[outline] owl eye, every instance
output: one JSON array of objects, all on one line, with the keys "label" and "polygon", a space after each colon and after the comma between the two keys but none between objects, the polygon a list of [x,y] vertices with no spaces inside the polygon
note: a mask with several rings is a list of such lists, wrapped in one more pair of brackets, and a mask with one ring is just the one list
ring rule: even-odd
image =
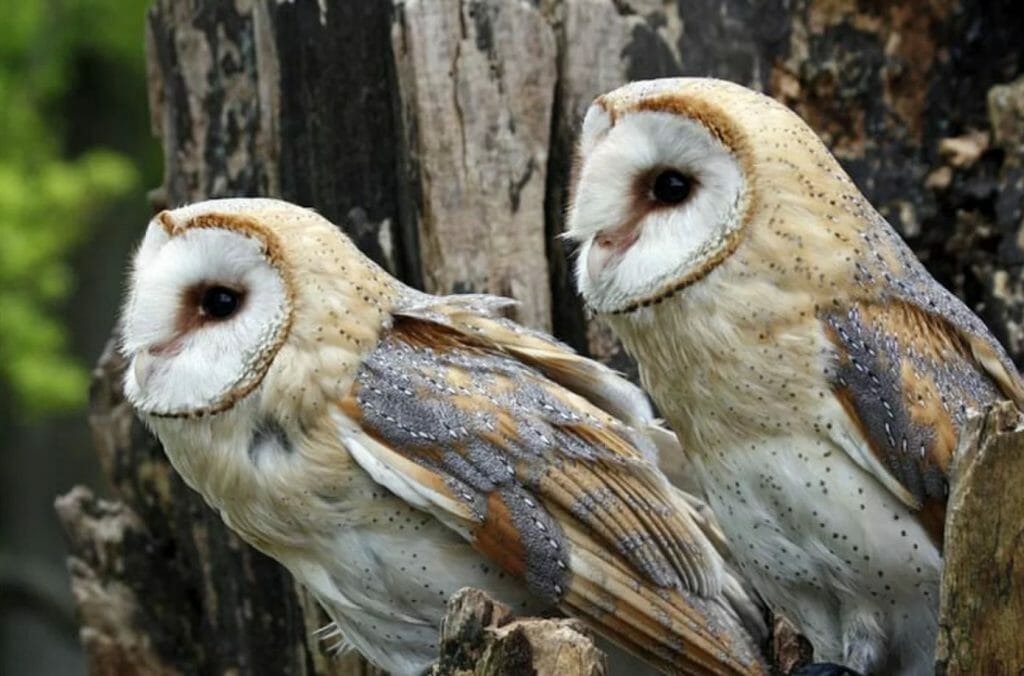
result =
[{"label": "owl eye", "polygon": [[200,308],[203,315],[220,320],[227,319],[236,313],[241,304],[242,295],[239,291],[223,286],[213,286],[208,288],[203,292],[200,303]]},{"label": "owl eye", "polygon": [[693,179],[674,169],[668,169],[660,172],[655,179],[651,191],[654,199],[664,204],[679,204],[686,200],[690,195],[693,185]]}]

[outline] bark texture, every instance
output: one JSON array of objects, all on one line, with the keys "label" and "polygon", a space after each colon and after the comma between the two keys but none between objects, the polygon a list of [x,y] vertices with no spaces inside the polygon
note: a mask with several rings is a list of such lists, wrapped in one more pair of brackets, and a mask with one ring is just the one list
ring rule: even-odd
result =
[{"label": "bark texture", "polygon": [[[372,2],[251,0],[157,0],[150,13],[146,38],[153,130],[164,144],[167,176],[158,201],[171,206],[215,196],[272,195],[313,207],[342,226],[367,253],[399,277],[429,291],[491,291],[521,299],[520,320],[552,331],[573,345],[628,372],[629,362],[605,328],[588,321],[572,289],[570,253],[560,239],[575,129],[592,97],[631,79],[683,74],[720,76],[764,90],[797,109],[824,138],[865,193],[904,235],[936,276],[980,312],[1019,363],[1024,354],[1024,41],[1024,26],[1015,0],[985,2],[837,0],[382,0]],[[73,579],[86,646],[94,673],[356,674],[368,670],[355,659],[332,661],[310,635],[325,620],[280,567],[241,543],[170,470],[156,442],[137,424],[120,391],[121,362],[112,348],[102,358],[93,382],[92,419],[98,452],[117,496],[113,504],[73,491],[58,507],[71,537]],[[955,628],[972,616],[950,612],[948,669],[959,674],[964,635]],[[971,644],[970,664],[990,666],[981,641]],[[971,476],[986,477],[984,459],[1007,453],[996,448],[981,456]],[[995,575],[963,574],[970,584],[996,583]],[[983,512],[968,530],[985,531],[992,512]]]},{"label": "bark texture", "polygon": [[605,676],[607,669],[604,655],[596,648],[590,633],[582,623],[571,619],[517,619],[508,607],[495,601],[479,590],[466,588],[456,592],[448,602],[448,611],[441,630],[441,643],[439,659],[432,672],[433,676],[493,676],[535,673],[539,675],[566,676]]},{"label": "bark texture", "polygon": [[955,481],[951,492],[946,532],[945,566],[936,673],[954,675],[977,674],[1019,674],[1024,666],[1024,640],[1020,640],[1024,617],[1024,484],[1006,477],[1020,477],[1024,471],[1024,420],[1012,405],[1007,404],[978,419],[962,443],[954,468]]}]

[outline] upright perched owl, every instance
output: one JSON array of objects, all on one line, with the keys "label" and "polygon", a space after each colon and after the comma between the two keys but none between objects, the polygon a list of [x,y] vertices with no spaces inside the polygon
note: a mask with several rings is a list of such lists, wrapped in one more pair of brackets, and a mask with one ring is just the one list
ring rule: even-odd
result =
[{"label": "upright perched owl", "polygon": [[976,316],[933,280],[890,226],[864,198],[810,128],[782,104],[737,85],[708,79],[670,79],[634,83],[596,99],[583,123],[568,235],[580,244],[576,281],[587,305],[609,322],[640,367],[642,382],[676,432],[744,571],[773,606],[797,622],[823,658],[872,674],[931,674],[936,636],[948,468],[967,415],[1001,399],[1024,403],[1023,384],[1011,361]]},{"label": "upright perched owl", "polygon": [[347,642],[377,665],[397,674],[420,674],[436,657],[439,625],[448,595],[463,586],[482,588],[522,612],[563,612],[588,622],[597,632],[664,672],[757,674],[763,669],[740,622],[757,630],[760,616],[711,541],[716,536],[687,496],[673,489],[652,462],[658,443],[679,454],[674,437],[656,427],[641,390],[550,338],[496,316],[509,301],[485,296],[434,297],[406,287],[361,254],[334,226],[311,210],[268,199],[207,201],[156,216],[136,256],[123,317],[123,351],[130,363],[124,380],[127,397],[160,439],[173,466],[242,538],[285,565],[320,601]]}]

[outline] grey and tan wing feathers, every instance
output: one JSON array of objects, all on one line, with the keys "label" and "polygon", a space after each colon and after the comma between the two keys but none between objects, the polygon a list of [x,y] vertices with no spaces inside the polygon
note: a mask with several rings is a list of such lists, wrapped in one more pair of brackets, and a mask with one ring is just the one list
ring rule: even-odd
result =
[{"label": "grey and tan wing feathers", "polygon": [[691,508],[633,445],[623,423],[504,351],[440,323],[397,316],[394,325],[362,367],[350,395],[342,403],[341,433],[354,458],[380,483],[449,524],[502,569],[521,577],[534,593],[591,622],[597,630],[668,671],[691,673],[757,673],[761,666],[750,648],[736,613],[722,592],[725,573],[720,556],[691,517]]},{"label": "grey and tan wing feathers", "polygon": [[[872,291],[860,300],[821,313],[823,327],[834,346],[837,360],[833,381],[834,392],[860,436],[861,444],[845,438],[839,444],[856,456],[903,502],[914,509],[935,542],[941,546],[948,486],[948,471],[967,417],[1004,398],[1023,404],[1024,386],[1010,359],[981,321],[962,302],[935,282],[890,228],[880,226],[862,233],[872,249],[889,251],[890,258],[878,257],[858,266],[859,282]],[[888,272],[893,264],[900,269],[899,275]]]},{"label": "grey and tan wing feathers", "polygon": [[[642,430],[655,423],[650,402],[642,390],[605,365],[582,356],[568,346],[547,334],[533,330],[505,319],[501,313],[515,305],[515,300],[480,294],[469,294],[437,297],[412,291],[398,303],[394,311],[396,315],[419,319],[444,325],[512,356],[536,368],[547,377],[571,391],[585,398],[599,408],[629,425]],[[637,439],[640,449],[646,453],[656,453],[646,438]]]}]

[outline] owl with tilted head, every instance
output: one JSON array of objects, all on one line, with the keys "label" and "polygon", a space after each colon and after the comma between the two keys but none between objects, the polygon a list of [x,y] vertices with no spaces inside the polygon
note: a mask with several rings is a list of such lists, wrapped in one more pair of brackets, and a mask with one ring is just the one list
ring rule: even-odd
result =
[{"label": "owl with tilted head", "polygon": [[551,338],[502,318],[509,300],[480,295],[432,296],[407,287],[363,255],[337,227],[310,209],[269,199],[212,200],[161,213],[152,221],[134,261],[123,319],[126,396],[162,443],[171,464],[243,539],[283,564],[317,599],[334,622],[324,633],[337,650],[351,648],[396,675],[422,675],[437,658],[439,629],[449,595],[464,586],[482,589],[522,614],[564,613],[588,624],[605,642],[615,673],[764,674],[754,640],[764,631],[760,609],[725,558],[723,538],[702,504],[672,486],[656,465],[657,454],[682,455],[675,437],[656,424],[646,398],[637,387]]},{"label": "owl with tilted head", "polygon": [[774,609],[792,619],[812,641],[818,658],[867,674],[925,674],[933,671],[949,466],[968,415],[1000,400],[1024,403],[1024,390],[1017,370],[980,320],[929,275],[898,235],[862,195],[816,135],[796,114],[772,99],[732,83],[706,79],[669,79],[633,83],[598,98],[587,112],[580,137],[567,236],[578,242],[577,284],[587,306],[609,323],[639,365],[643,384],[681,440],[689,463],[732,544],[741,568]]}]

